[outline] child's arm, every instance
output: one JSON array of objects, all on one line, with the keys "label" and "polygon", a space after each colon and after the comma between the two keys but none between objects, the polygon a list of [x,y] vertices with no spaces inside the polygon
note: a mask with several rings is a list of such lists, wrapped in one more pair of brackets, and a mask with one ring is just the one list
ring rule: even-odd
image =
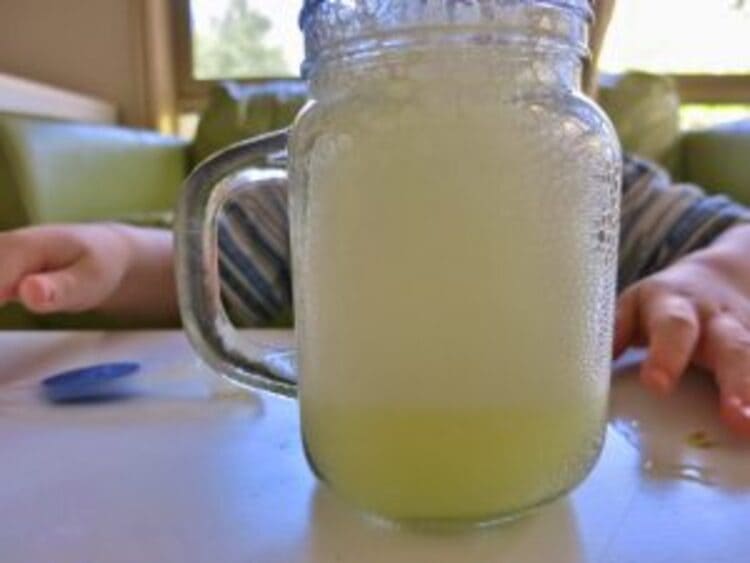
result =
[{"label": "child's arm", "polygon": [[[0,234],[0,306],[10,301],[19,301],[32,312],[41,313],[96,311],[121,319],[160,324],[177,323],[179,319],[173,261],[173,236],[169,231],[100,223],[84,225],[59,225],[27,228]],[[222,296],[235,322],[246,326],[291,325],[292,309],[289,234],[285,182],[274,179],[241,193],[227,205],[219,220],[218,246]]]},{"label": "child's arm", "polygon": [[291,254],[290,249],[286,182],[277,178],[270,178],[252,188],[236,192],[219,217],[218,228],[219,263],[222,297],[232,319],[238,324],[244,326],[292,326],[292,316]]},{"label": "child's arm", "polygon": [[619,283],[622,291],[618,303],[614,354],[619,355],[628,345],[648,345],[649,351],[641,371],[641,378],[648,387],[660,393],[670,392],[691,360],[713,371],[720,388],[722,417],[735,430],[750,436],[750,257],[750,228],[746,209],[722,197],[707,197],[694,186],[672,185],[665,174],[642,162],[626,161]]},{"label": "child's arm", "polygon": [[97,311],[125,319],[164,323],[179,321],[174,278],[172,236],[170,232],[115,224],[93,224],[89,225],[60,225],[33,227],[0,234],[0,305],[10,301],[19,301],[32,312],[42,313]]}]

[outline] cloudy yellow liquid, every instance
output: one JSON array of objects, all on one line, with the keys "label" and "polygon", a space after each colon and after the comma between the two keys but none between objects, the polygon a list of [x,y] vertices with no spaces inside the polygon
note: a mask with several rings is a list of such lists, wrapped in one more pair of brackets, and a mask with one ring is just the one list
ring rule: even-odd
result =
[{"label": "cloudy yellow liquid", "polygon": [[540,115],[494,98],[462,90],[440,92],[407,82],[387,84],[374,97],[342,106],[330,114],[318,107],[302,118],[294,144],[292,214],[303,431],[310,463],[332,488],[363,509],[394,520],[480,521],[515,513],[559,494],[583,478],[599,450],[607,393],[612,270],[612,232],[596,232],[604,192],[578,154],[585,132],[561,141],[562,125],[553,115]]},{"label": "cloudy yellow liquid", "polygon": [[600,443],[595,430],[599,420],[575,408],[535,404],[513,408],[473,407],[445,408],[371,408],[311,406],[306,412],[305,425],[308,449],[318,472],[347,498],[366,511],[400,521],[484,521],[512,514],[546,500],[573,485],[588,468]]}]

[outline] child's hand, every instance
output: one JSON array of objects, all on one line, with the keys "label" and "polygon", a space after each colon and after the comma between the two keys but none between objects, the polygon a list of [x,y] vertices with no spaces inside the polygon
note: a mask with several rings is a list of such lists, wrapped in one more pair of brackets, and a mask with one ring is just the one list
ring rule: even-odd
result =
[{"label": "child's hand", "polygon": [[641,381],[657,393],[667,394],[673,389],[689,363],[693,362],[714,372],[719,387],[722,419],[735,431],[750,437],[750,226],[733,227],[708,248],[685,257],[666,269],[637,283],[623,292],[618,301],[615,334],[615,356],[620,355],[629,345],[648,345],[648,355],[641,369]]},{"label": "child's hand", "polygon": [[0,306],[10,301],[19,301],[29,310],[38,313],[97,311],[119,318],[161,325],[177,323],[179,319],[173,265],[173,241],[170,231],[131,227],[123,225],[102,223],[101,224],[45,226],[0,233]]},{"label": "child's hand", "polygon": [[44,226],[23,229],[0,234],[0,306],[11,300],[20,301],[25,307],[36,313],[77,312],[94,309],[100,306],[112,296],[122,281],[132,258],[131,248],[121,227],[108,224],[93,225]]}]

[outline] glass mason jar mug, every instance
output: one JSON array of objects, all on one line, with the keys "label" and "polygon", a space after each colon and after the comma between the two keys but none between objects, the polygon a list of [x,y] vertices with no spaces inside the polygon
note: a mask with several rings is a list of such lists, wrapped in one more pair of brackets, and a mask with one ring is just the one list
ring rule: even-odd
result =
[{"label": "glass mason jar mug", "polygon": [[423,524],[484,523],[514,516],[565,493],[587,475],[601,448],[607,403],[619,212],[620,152],[609,120],[579,90],[589,8],[586,0],[309,0],[300,16],[308,53],[304,68],[312,98],[290,129],[240,143],[206,161],[188,178],[177,221],[178,275],[181,308],[190,340],[210,364],[239,383],[290,395],[297,394],[294,370],[283,355],[239,344],[222,308],[216,263],[216,216],[234,189],[257,189],[283,172],[258,173],[249,184],[226,179],[287,147],[299,391],[304,443],[309,463],[320,479],[363,511],[392,521]]}]

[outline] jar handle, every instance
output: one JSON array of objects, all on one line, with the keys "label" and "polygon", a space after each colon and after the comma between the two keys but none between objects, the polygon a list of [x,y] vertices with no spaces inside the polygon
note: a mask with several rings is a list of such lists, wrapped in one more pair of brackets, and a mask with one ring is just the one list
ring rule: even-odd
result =
[{"label": "jar handle", "polygon": [[[224,204],[236,190],[256,189],[268,182],[287,181],[286,171],[257,168],[271,157],[286,149],[289,132],[286,128],[238,143],[210,157],[197,166],[185,181],[175,220],[176,271],[179,306],[185,330],[192,345],[201,357],[213,368],[240,385],[269,391],[289,397],[296,396],[297,390],[295,358],[293,351],[250,343],[242,339],[229,320],[221,299],[218,265],[217,234],[217,217]],[[231,176],[254,167],[258,173],[255,178],[243,183],[231,182]]]}]

